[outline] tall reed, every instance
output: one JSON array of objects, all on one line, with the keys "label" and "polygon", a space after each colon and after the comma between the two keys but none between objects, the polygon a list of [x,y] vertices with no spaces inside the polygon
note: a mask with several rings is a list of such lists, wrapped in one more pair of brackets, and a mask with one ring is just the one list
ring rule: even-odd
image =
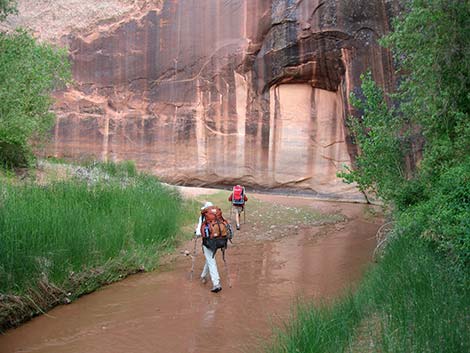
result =
[{"label": "tall reed", "polygon": [[121,259],[130,262],[128,266],[141,267],[151,267],[155,265],[158,249],[171,244],[180,227],[182,220],[182,201],[177,193],[163,186],[154,177],[140,175],[133,178],[110,178],[92,183],[76,179],[52,183],[44,186],[32,184],[18,185],[3,182],[0,186],[0,293],[21,294],[42,279],[59,285],[75,273],[99,267],[114,259]]}]

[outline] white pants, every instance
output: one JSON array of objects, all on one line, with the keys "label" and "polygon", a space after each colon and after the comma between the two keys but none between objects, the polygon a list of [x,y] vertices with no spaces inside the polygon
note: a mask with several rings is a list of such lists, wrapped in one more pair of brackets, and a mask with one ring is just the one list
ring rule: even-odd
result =
[{"label": "white pants", "polygon": [[213,259],[213,252],[205,246],[203,244],[202,249],[206,259],[205,264],[203,270],[201,274],[201,277],[206,277],[208,273],[209,272],[213,286],[218,286],[220,283],[220,279],[218,271],[216,262],[215,257]]}]

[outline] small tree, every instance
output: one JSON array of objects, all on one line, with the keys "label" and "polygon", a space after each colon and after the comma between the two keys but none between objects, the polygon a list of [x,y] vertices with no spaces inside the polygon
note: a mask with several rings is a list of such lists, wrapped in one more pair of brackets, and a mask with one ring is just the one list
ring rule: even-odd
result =
[{"label": "small tree", "polygon": [[355,142],[360,149],[360,153],[357,157],[353,168],[345,167],[346,171],[338,174],[348,183],[356,182],[360,191],[364,193],[372,192],[386,201],[392,201],[396,198],[396,194],[406,180],[405,163],[405,155],[409,146],[403,132],[403,120],[395,116],[393,110],[389,109],[384,99],[384,94],[372,79],[370,72],[361,75],[364,100],[359,99],[351,93],[351,104],[362,113],[361,118],[351,117],[347,121]]},{"label": "small tree", "polygon": [[51,92],[56,88],[68,82],[71,77],[70,64],[68,60],[66,51],[44,43],[39,43],[25,31],[18,31],[11,34],[0,33],[0,165],[12,167],[28,164],[32,157],[30,140],[44,137],[46,132],[50,131],[55,121],[55,116],[50,110],[52,103]]}]

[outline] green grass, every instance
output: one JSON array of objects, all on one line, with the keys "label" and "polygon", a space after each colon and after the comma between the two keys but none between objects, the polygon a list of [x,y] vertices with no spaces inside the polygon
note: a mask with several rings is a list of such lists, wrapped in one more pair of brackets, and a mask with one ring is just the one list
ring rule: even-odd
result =
[{"label": "green grass", "polygon": [[271,353],[286,352],[362,352],[402,353],[417,352],[434,352],[453,353],[470,351],[470,290],[468,269],[464,270],[450,266],[447,260],[421,240],[402,237],[392,242],[380,263],[368,273],[360,286],[354,294],[349,293],[334,303],[324,304],[302,304],[298,306],[293,317],[277,334],[275,340],[264,350]]},{"label": "green grass", "polygon": [[[159,251],[173,246],[181,226],[190,217],[179,194],[163,186],[154,177],[140,175],[129,178],[109,178],[91,183],[79,180],[58,181],[42,186],[30,183],[24,184],[11,183],[4,179],[0,183],[0,293],[20,295],[35,287],[42,279],[59,286],[66,285],[74,274],[84,273],[93,269],[101,272],[106,271],[106,267],[113,268],[120,274],[137,270],[153,268],[157,264]],[[129,174],[135,175],[128,165],[121,167]],[[114,168],[106,166],[107,170]]]}]

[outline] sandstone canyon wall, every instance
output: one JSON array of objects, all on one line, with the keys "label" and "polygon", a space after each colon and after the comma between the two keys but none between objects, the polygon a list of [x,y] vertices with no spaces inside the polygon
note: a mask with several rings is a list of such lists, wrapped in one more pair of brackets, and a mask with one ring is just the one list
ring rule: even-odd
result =
[{"label": "sandstone canyon wall", "polygon": [[20,1],[20,15],[10,20],[10,24],[30,25],[38,37],[68,46],[76,85],[57,95],[56,111],[59,116],[49,154],[76,159],[91,156],[104,160],[134,160],[139,168],[150,171],[170,183],[203,186],[240,183],[259,188],[304,190],[323,196],[358,199],[362,197],[353,186],[345,184],[336,177],[336,172],[353,161],[356,152],[345,127],[345,117],[352,113],[348,96],[360,86],[360,73],[372,69],[374,78],[388,90],[394,85],[390,52],[377,45],[377,38],[388,32],[390,20],[397,7],[397,1],[369,0],[172,0],[146,1],[105,0],[101,2],[70,0],[36,1],[44,12],[36,23],[37,14],[31,8],[31,1]]}]

